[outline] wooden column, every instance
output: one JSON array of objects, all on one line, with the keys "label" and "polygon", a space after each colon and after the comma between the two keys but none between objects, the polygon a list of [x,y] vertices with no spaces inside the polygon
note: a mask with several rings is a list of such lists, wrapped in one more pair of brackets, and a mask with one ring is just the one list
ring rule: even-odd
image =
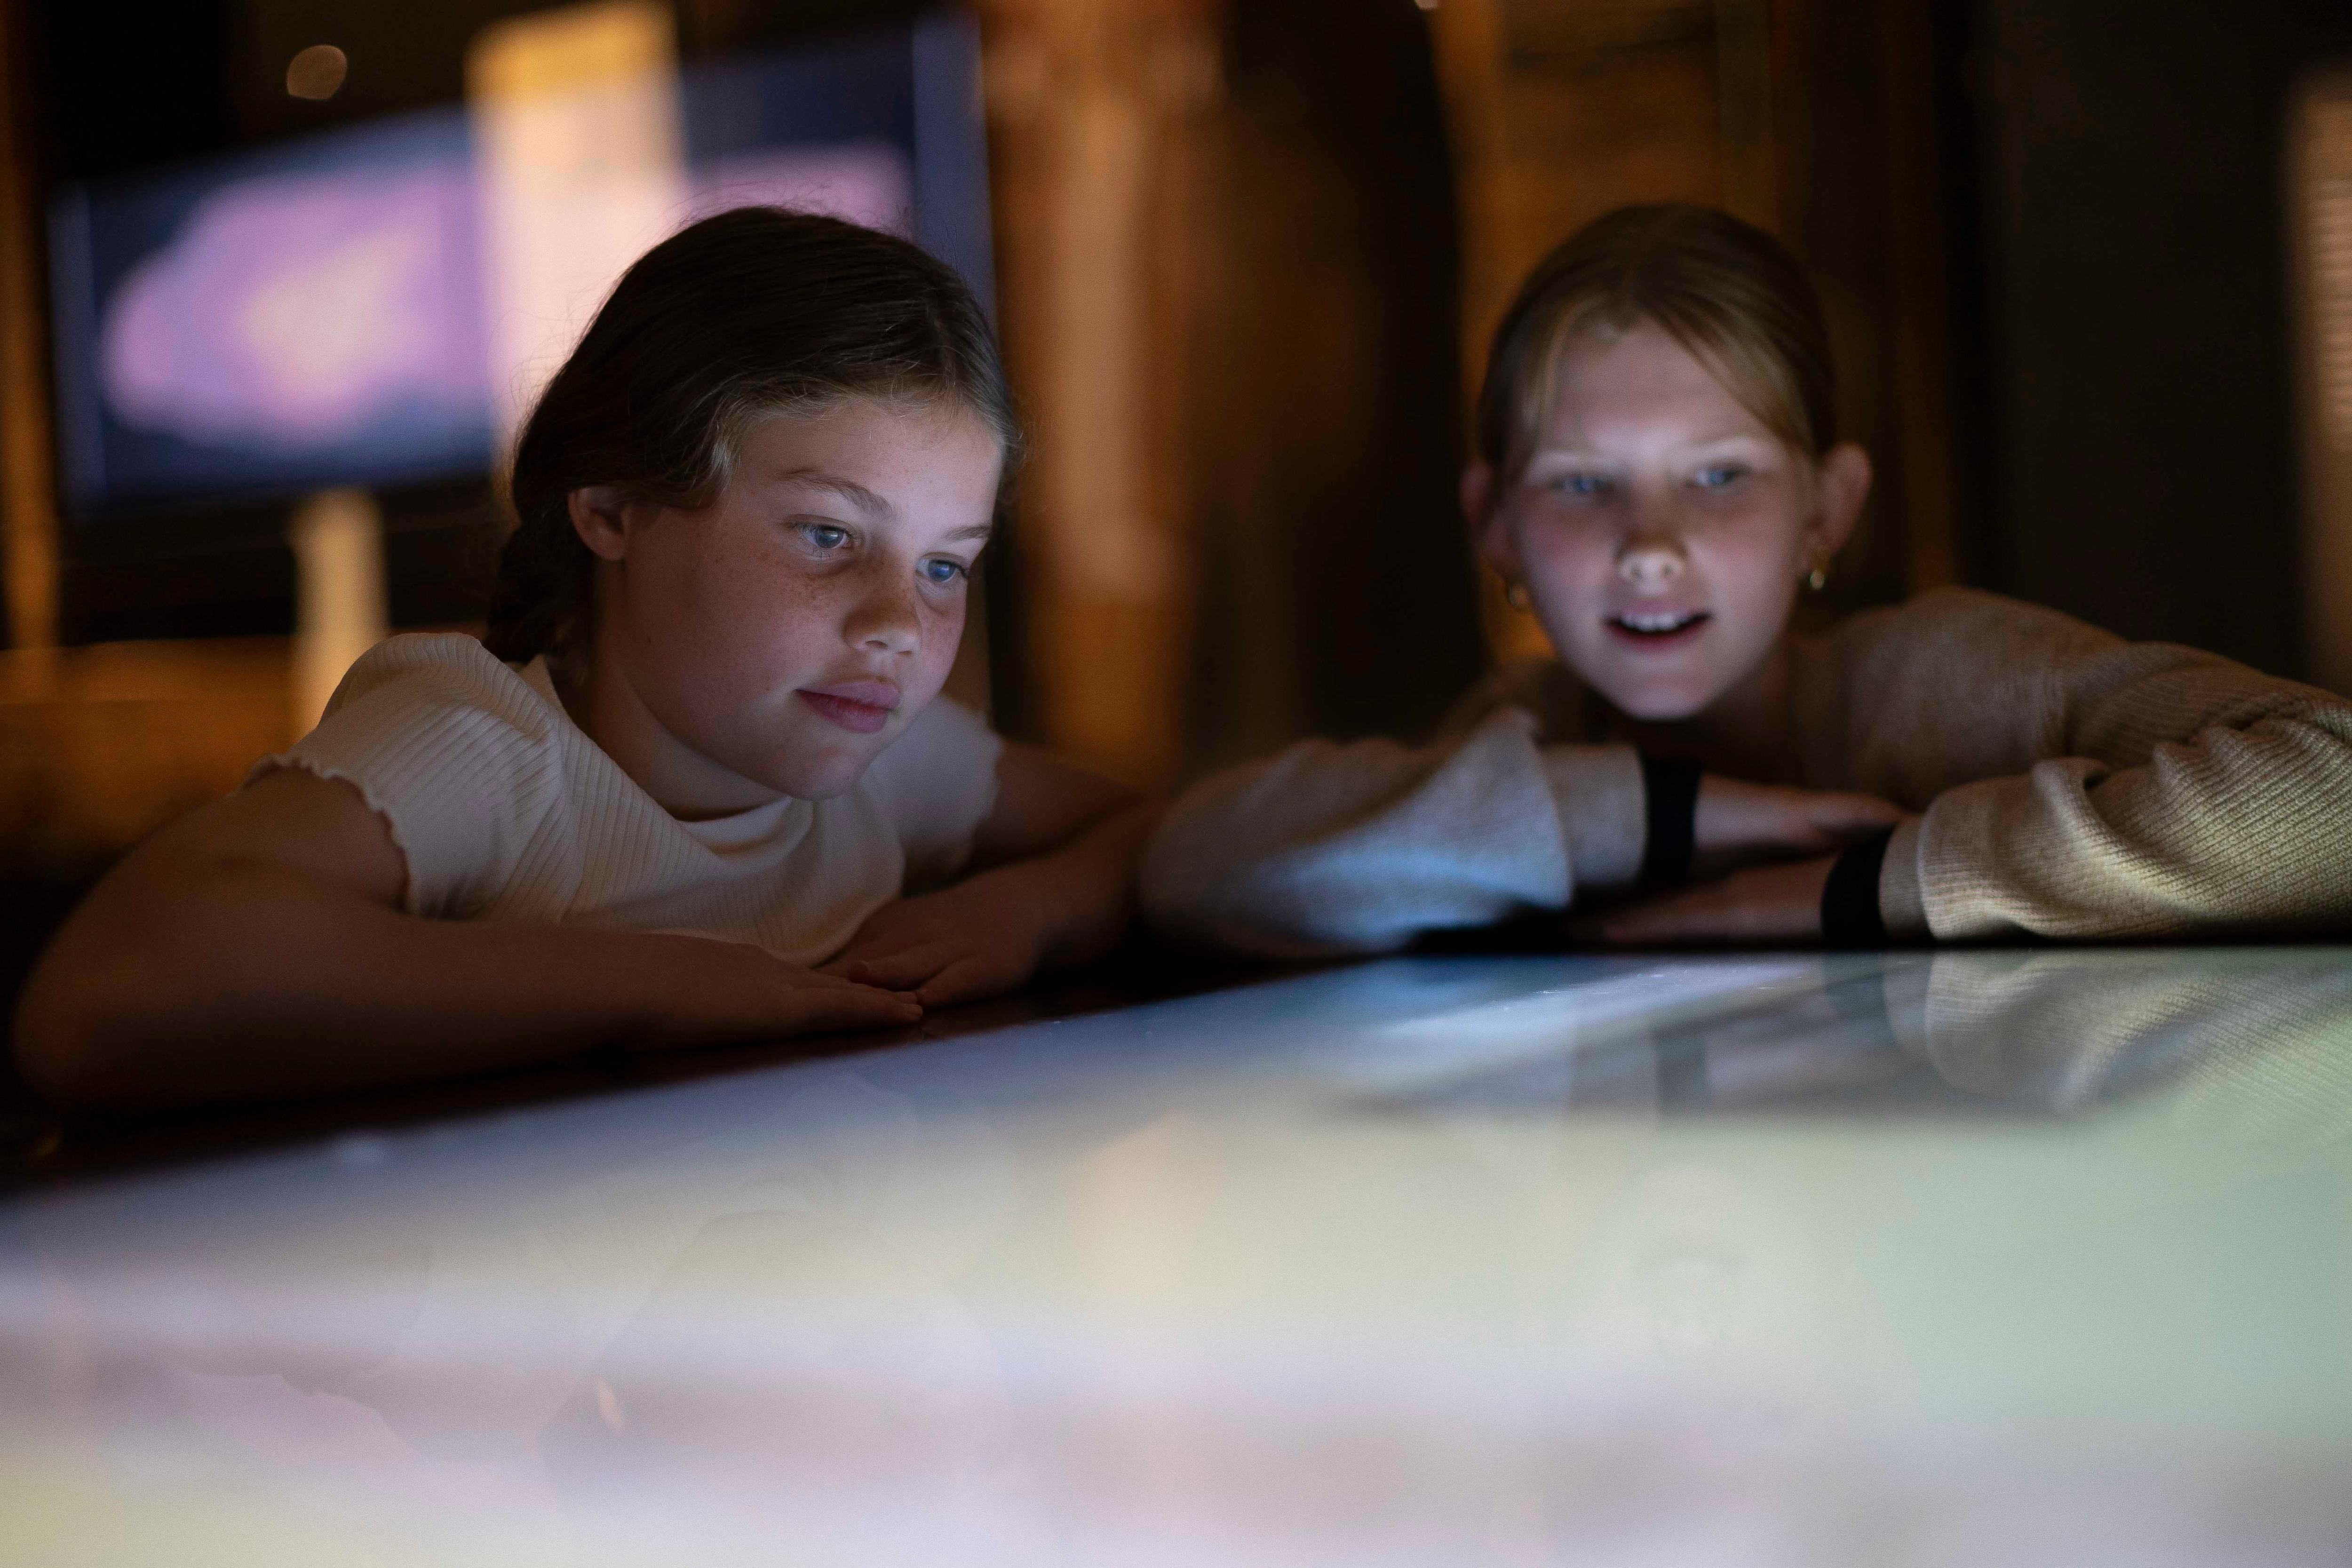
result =
[{"label": "wooden column", "polygon": [[2290,127],[2290,201],[2305,469],[2303,544],[2307,655],[2312,679],[2334,691],[2352,693],[2352,69],[2337,68],[2301,84]]},{"label": "wooden column", "polygon": [[1193,213],[1202,200],[1196,146],[1202,118],[1218,92],[1213,0],[995,0],[982,7],[986,83],[999,208],[1001,312],[1012,370],[1036,438],[1036,456],[1023,481],[1017,556],[1026,592],[1030,668],[1043,737],[1062,750],[1139,784],[1166,783],[1180,765],[1192,600],[1181,456],[1192,370],[1186,346],[1192,298]]},{"label": "wooden column", "polygon": [[27,24],[18,0],[0,0],[0,554],[4,554],[10,646],[33,657],[16,660],[21,677],[44,672],[57,639],[57,535],[41,257],[44,247],[41,195],[31,155],[26,90],[29,66],[23,52]]}]

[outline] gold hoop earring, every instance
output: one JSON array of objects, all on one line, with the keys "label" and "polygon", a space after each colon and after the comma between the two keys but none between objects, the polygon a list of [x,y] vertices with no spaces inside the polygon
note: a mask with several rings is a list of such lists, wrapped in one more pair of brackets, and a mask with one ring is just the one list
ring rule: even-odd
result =
[{"label": "gold hoop earring", "polygon": [[1530,599],[1524,582],[1515,579],[1507,582],[1504,593],[1506,602],[1513,610],[1524,613],[1530,608]]}]

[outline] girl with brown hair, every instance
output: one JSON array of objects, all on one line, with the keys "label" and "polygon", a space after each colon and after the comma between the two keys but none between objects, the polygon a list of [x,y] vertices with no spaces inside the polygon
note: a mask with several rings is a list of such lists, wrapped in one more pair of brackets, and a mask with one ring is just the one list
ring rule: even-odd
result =
[{"label": "girl with brown hair", "polygon": [[1276,954],[1384,951],[1428,932],[1575,906],[1578,935],[1614,942],[1757,942],[1869,944],[1933,939],[2185,937],[2347,930],[2352,911],[2352,703],[2183,647],[2130,644],[2052,611],[1982,593],[1943,589],[1805,637],[1788,625],[1801,585],[1820,586],[1858,518],[1872,479],[1867,454],[1835,436],[1829,336],[1811,282],[1780,242],[1726,214],[1688,205],[1620,208],[1588,226],[1538,265],[1497,329],[1462,499],[1481,556],[1538,617],[1559,657],[1503,669],[1471,695],[1438,746],[1307,744],[1201,784],[1175,807],[1146,856],[1146,914],[1172,933]]},{"label": "girl with brown hair", "polygon": [[313,733],[257,766],[243,790],[154,836],[101,882],[44,956],[21,1001],[16,1041],[27,1077],[58,1097],[129,1102],[315,1091],[544,1059],[600,1044],[644,1049],[914,1020],[924,1007],[1000,991],[1114,942],[1126,924],[1141,818],[1123,790],[1034,749],[1000,742],[978,717],[938,697],[958,648],[968,583],[1019,436],[988,324],[960,279],[909,243],[828,218],[749,207],[698,223],[654,248],[625,275],[539,404],[517,447],[511,485],[519,525],[504,551],[486,636],[396,636],[356,663]]}]

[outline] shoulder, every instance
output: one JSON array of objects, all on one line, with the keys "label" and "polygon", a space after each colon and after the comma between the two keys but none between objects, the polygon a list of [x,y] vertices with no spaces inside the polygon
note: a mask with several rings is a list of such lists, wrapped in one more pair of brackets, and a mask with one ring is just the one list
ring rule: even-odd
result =
[{"label": "shoulder", "polygon": [[911,788],[921,789],[974,770],[992,771],[1003,744],[979,714],[949,699],[939,698],[929,703],[909,721],[903,732],[868,766],[863,782],[886,795]]},{"label": "shoulder", "polygon": [[901,735],[869,765],[857,788],[879,804],[910,854],[963,846],[994,807],[997,795],[997,764],[1004,745],[979,714],[946,698],[938,698],[915,716]]},{"label": "shoulder", "polygon": [[1974,655],[2012,662],[2019,655],[2078,654],[2103,651],[2121,643],[2116,636],[2054,609],[1985,591],[1960,587],[1945,587],[1927,591],[1900,605],[1860,612],[1837,624],[1828,640],[1843,654],[1893,656],[1922,654],[1939,658]]},{"label": "shoulder", "polygon": [[322,723],[352,709],[412,708],[481,711],[495,715],[536,738],[545,740],[562,719],[561,707],[543,680],[543,667],[534,665],[528,673],[502,662],[477,638],[462,634],[399,634],[377,645],[352,665],[329,701]]}]

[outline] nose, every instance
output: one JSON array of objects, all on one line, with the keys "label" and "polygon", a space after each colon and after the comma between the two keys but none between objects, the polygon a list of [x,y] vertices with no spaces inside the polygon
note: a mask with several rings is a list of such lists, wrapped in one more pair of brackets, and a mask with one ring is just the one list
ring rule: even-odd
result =
[{"label": "nose", "polygon": [[1685,555],[1680,544],[1672,539],[1654,536],[1629,541],[1619,552],[1616,567],[1620,576],[1640,594],[1663,594],[1677,581],[1685,567]]},{"label": "nose", "polygon": [[894,570],[873,573],[852,611],[845,629],[845,640],[862,652],[896,655],[915,652],[920,642],[920,616],[913,585]]}]

